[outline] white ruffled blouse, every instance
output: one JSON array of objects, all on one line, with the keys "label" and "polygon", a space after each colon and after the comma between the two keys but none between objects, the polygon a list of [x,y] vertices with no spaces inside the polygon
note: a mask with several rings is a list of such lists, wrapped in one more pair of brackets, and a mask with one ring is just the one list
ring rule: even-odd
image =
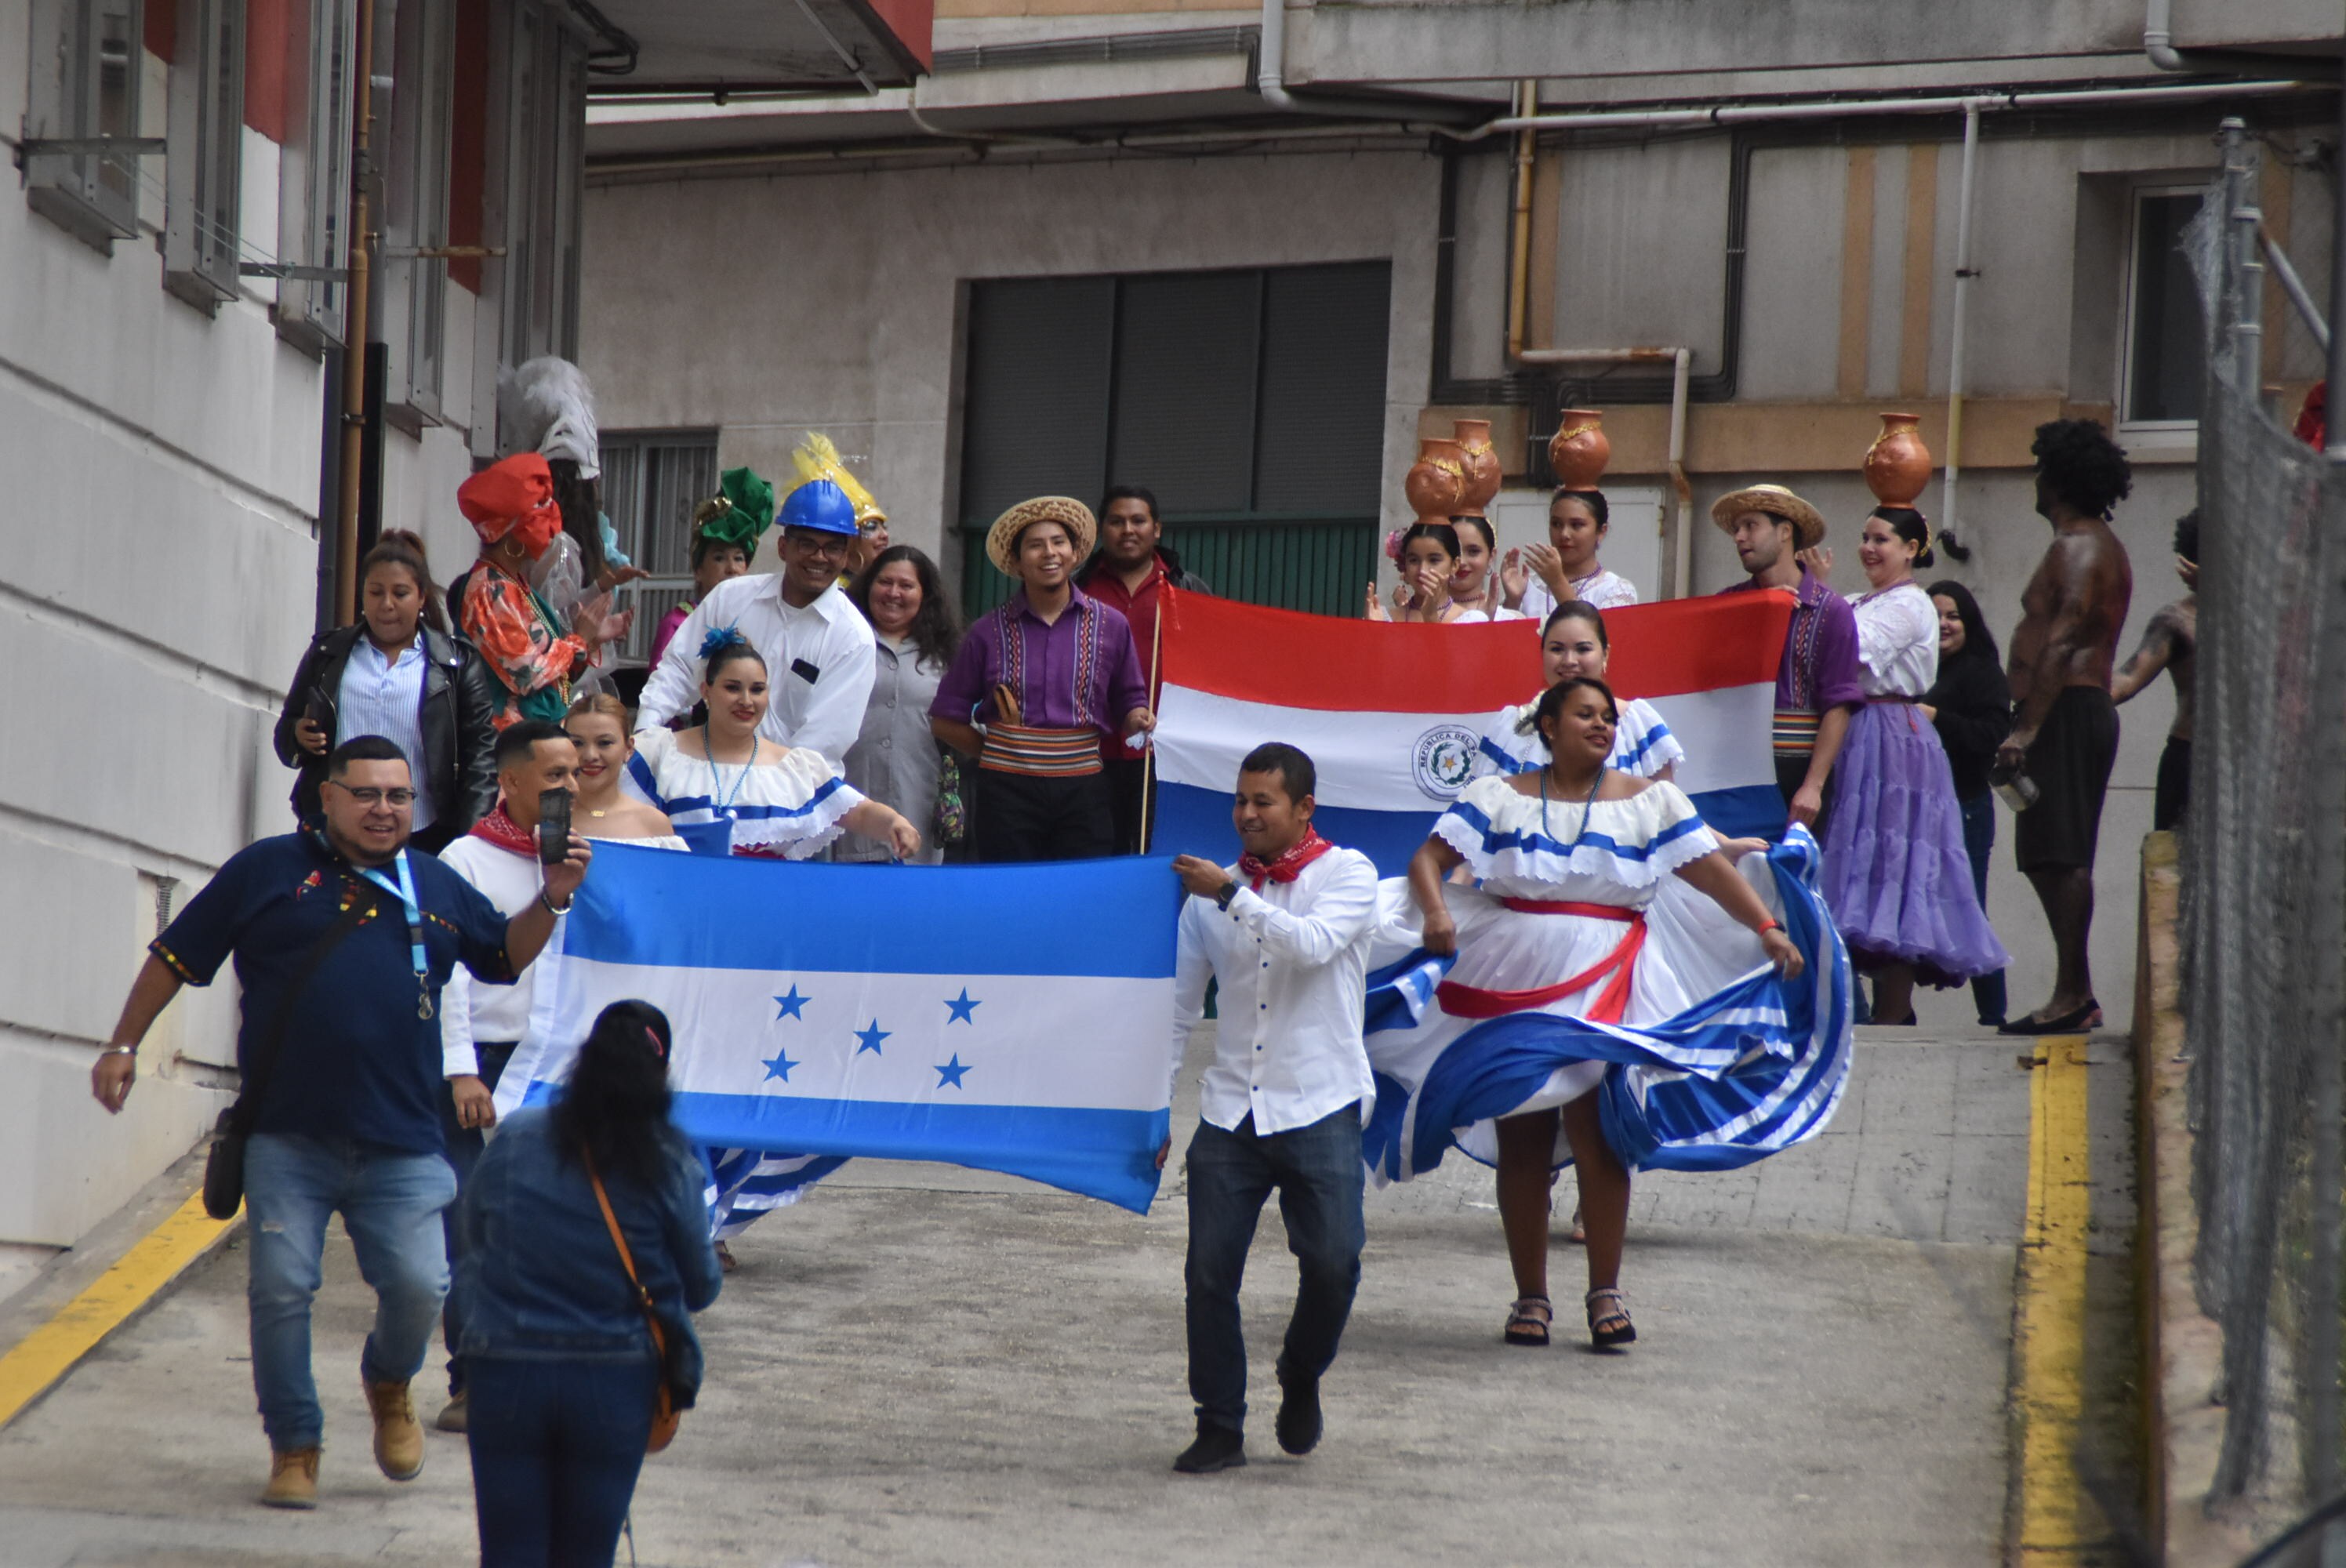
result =
[{"label": "white ruffled blouse", "polygon": [[1869,696],[1894,696],[1919,701],[1936,684],[1939,658],[1939,617],[1933,599],[1912,580],[1895,586],[1860,596],[1851,602],[1857,628],[1862,686]]},{"label": "white ruffled blouse", "polygon": [[676,733],[659,727],[640,731],[622,783],[628,792],[663,810],[678,829],[729,821],[733,854],[809,859],[842,833],[842,819],[867,799],[848,785],[824,756],[805,747],[788,748],[778,762],[735,765],[711,762],[682,752]]},{"label": "white ruffled blouse", "polygon": [[[1663,769],[1685,759],[1684,749],[1658,710],[1643,699],[1630,698],[1618,703],[1619,721],[1608,768],[1639,777],[1656,778]],[[1474,768],[1474,777],[1530,772],[1546,766],[1551,759],[1546,745],[1528,725],[1538,697],[1508,710],[1481,738]]]},{"label": "white ruffled blouse", "polygon": [[1668,781],[1652,780],[1636,796],[1619,799],[1566,800],[1524,794],[1504,776],[1472,780],[1433,830],[1462,856],[1484,892],[1499,897],[1599,903],[1640,910],[1651,901],[1664,877],[1720,847],[1685,793]]}]

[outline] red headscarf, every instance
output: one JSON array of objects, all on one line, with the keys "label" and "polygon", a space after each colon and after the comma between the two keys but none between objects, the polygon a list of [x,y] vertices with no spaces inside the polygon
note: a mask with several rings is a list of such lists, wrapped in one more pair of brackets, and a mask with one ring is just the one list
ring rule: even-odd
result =
[{"label": "red headscarf", "polygon": [[519,453],[502,460],[469,478],[458,490],[457,504],[484,545],[500,543],[510,535],[515,537],[532,560],[543,554],[561,527],[561,514],[553,495],[552,476],[546,458],[535,452]]}]

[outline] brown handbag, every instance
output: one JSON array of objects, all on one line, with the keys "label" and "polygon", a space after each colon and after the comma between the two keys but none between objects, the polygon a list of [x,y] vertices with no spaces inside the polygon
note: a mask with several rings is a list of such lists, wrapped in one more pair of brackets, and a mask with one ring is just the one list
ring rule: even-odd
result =
[{"label": "brown handbag", "polygon": [[636,1296],[652,1339],[661,1375],[656,1390],[647,1453],[658,1453],[670,1445],[678,1431],[682,1410],[672,1391],[669,1366],[670,1333],[662,1322],[648,1290],[644,1287],[591,1155],[580,1151],[604,1218]]}]

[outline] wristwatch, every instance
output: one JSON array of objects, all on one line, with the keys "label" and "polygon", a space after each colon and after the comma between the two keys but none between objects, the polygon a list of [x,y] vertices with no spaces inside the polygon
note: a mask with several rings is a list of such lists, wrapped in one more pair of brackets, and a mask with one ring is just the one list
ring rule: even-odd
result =
[{"label": "wristwatch", "polygon": [[1227,913],[1241,885],[1234,879],[1226,882],[1215,896],[1215,901],[1219,909]]}]

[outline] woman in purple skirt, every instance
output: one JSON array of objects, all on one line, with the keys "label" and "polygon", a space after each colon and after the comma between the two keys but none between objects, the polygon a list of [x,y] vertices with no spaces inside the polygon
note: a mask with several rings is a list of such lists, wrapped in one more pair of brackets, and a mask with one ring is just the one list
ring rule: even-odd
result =
[{"label": "woman in purple skirt", "polygon": [[1865,523],[1858,553],[1872,590],[1853,601],[1866,704],[1852,719],[1832,778],[1834,793],[1822,848],[1821,891],[1858,968],[1875,976],[1872,1023],[1912,1025],[1914,980],[1946,988],[2004,968],[2007,961],[1975,894],[1950,765],[1936,730],[1916,707],[1936,680],[1940,631],[1935,606],[1913,578],[1914,568],[1932,565],[1928,526],[1919,512],[1883,506]]}]

